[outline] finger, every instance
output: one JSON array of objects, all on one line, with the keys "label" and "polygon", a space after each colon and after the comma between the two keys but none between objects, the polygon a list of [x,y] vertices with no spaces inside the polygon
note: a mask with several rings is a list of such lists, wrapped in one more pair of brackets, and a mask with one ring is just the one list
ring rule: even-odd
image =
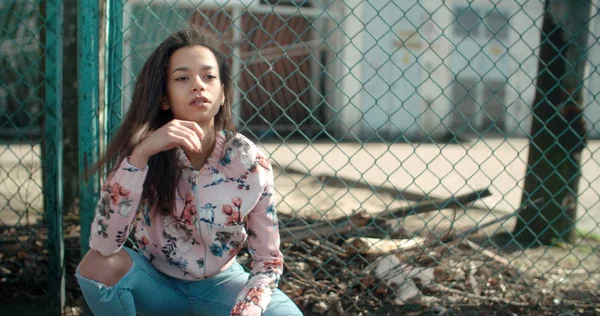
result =
[{"label": "finger", "polygon": [[189,121],[179,120],[174,119],[171,123],[172,128],[185,130],[188,131],[194,135],[194,137],[200,140],[202,139],[204,134],[202,130],[197,123]]},{"label": "finger", "polygon": [[188,135],[180,134],[176,134],[172,136],[172,137],[176,144],[180,145],[181,146],[190,151],[197,152],[198,152],[199,148],[198,146],[193,143]]},{"label": "finger", "polygon": [[199,153],[202,149],[201,141],[198,137],[195,132],[185,127],[182,127],[181,133],[193,144],[195,148],[194,151]]},{"label": "finger", "polygon": [[[173,127],[172,131],[171,131],[178,145],[183,145],[188,146],[187,143],[191,144],[190,150],[196,152],[200,152],[201,148],[201,143],[196,134],[187,128],[181,126],[177,127]],[[186,144],[181,143],[181,139],[186,139]]]},{"label": "finger", "polygon": [[198,151],[199,153],[201,149],[201,141],[204,137],[204,133],[198,124],[194,122],[186,121],[180,121],[179,128],[180,128],[190,133],[195,141],[197,141],[200,147]]},{"label": "finger", "polygon": [[188,121],[180,121],[182,125],[192,130],[197,136],[200,140],[203,140],[204,136],[204,132],[196,122]]}]

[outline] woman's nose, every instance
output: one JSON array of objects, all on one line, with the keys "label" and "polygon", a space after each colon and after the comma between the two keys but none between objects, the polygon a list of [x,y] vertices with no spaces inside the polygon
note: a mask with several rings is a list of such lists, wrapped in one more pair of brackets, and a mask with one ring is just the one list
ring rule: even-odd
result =
[{"label": "woman's nose", "polygon": [[202,80],[198,75],[193,82],[192,89],[192,91],[204,90],[205,86],[204,87],[204,83]]}]

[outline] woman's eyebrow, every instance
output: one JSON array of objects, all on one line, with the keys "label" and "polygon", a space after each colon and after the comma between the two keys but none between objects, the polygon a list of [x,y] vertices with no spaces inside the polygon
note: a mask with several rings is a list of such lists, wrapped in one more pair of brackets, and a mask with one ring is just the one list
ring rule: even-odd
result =
[{"label": "woman's eyebrow", "polygon": [[175,69],[174,69],[172,73],[175,73],[177,71],[188,71],[190,70],[189,67],[185,67],[185,66],[183,67],[179,67]]},{"label": "woman's eyebrow", "polygon": [[[189,71],[190,69],[190,68],[186,66],[181,66],[183,67],[178,67],[174,69],[172,73],[174,73],[177,71]],[[201,67],[201,71],[212,70],[216,70],[217,68],[213,66],[207,65]]]},{"label": "woman's eyebrow", "polygon": [[213,66],[209,65],[204,65],[206,66],[202,66],[201,69],[201,70],[205,71],[206,70],[216,70],[217,68]]}]

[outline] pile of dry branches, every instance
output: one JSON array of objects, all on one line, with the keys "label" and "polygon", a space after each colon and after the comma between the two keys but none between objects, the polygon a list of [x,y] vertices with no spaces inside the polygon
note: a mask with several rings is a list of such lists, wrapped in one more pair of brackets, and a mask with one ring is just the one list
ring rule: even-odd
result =
[{"label": "pile of dry branches", "polygon": [[[397,217],[455,207],[463,208],[472,201],[491,195],[487,189],[462,196],[457,196],[444,201],[420,202],[408,207],[379,214],[356,213],[351,216],[329,222],[289,225],[282,229],[283,251],[286,257],[285,275],[280,288],[292,298],[305,313],[311,315],[347,315],[388,314],[466,314],[484,311],[539,315],[547,313],[552,314],[558,311],[596,313],[600,311],[600,299],[594,302],[562,299],[550,285],[530,276],[497,251],[485,249],[467,238],[484,228],[504,221],[523,210],[519,209],[513,213],[462,231],[450,231],[442,237],[436,236],[426,238],[402,235],[403,230],[389,226],[388,220]],[[534,201],[528,208],[542,201]],[[242,260],[249,260],[248,256],[242,256]]]},{"label": "pile of dry branches", "polygon": [[[356,213],[336,220],[307,223],[297,219],[281,217],[282,250],[285,256],[285,269],[280,288],[308,315],[346,315],[427,314],[436,315],[457,314],[461,315],[500,312],[507,314],[532,315],[554,314],[558,311],[565,314],[600,314],[600,299],[595,291],[578,298],[567,298],[542,276],[532,276],[494,249],[485,249],[467,238],[485,227],[505,220],[520,211],[462,231],[450,231],[443,236],[427,237],[409,236],[400,228],[390,226],[390,220],[397,217],[449,208],[463,208],[472,201],[491,195],[487,189],[447,200],[415,203],[408,207],[377,214]],[[0,258],[0,297],[9,301],[16,297],[23,298],[46,295],[47,275],[47,252],[43,246],[43,231],[36,232],[37,237],[25,236],[14,230],[2,231],[4,243]],[[73,274],[80,259],[77,223],[71,223],[64,228],[67,233],[66,244],[67,307],[64,315],[80,315],[83,301]],[[242,264],[249,265],[250,255],[243,251],[238,258]]]}]

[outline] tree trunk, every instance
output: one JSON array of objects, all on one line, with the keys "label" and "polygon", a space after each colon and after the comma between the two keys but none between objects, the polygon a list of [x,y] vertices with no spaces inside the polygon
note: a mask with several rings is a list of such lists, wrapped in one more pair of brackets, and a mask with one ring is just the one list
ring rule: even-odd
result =
[{"label": "tree trunk", "polygon": [[533,119],[529,150],[528,164],[521,204],[525,204],[538,198],[543,198],[544,202],[541,207],[528,210],[520,213],[513,233],[522,244],[529,245],[536,240],[544,244],[552,243],[556,238],[568,242],[573,240],[580,173],[581,153],[586,143],[585,135],[586,131],[582,112],[583,94],[583,82],[589,34],[588,27],[591,5],[591,0],[564,0],[559,1],[547,0],[541,35],[536,97],[533,106]]}]

